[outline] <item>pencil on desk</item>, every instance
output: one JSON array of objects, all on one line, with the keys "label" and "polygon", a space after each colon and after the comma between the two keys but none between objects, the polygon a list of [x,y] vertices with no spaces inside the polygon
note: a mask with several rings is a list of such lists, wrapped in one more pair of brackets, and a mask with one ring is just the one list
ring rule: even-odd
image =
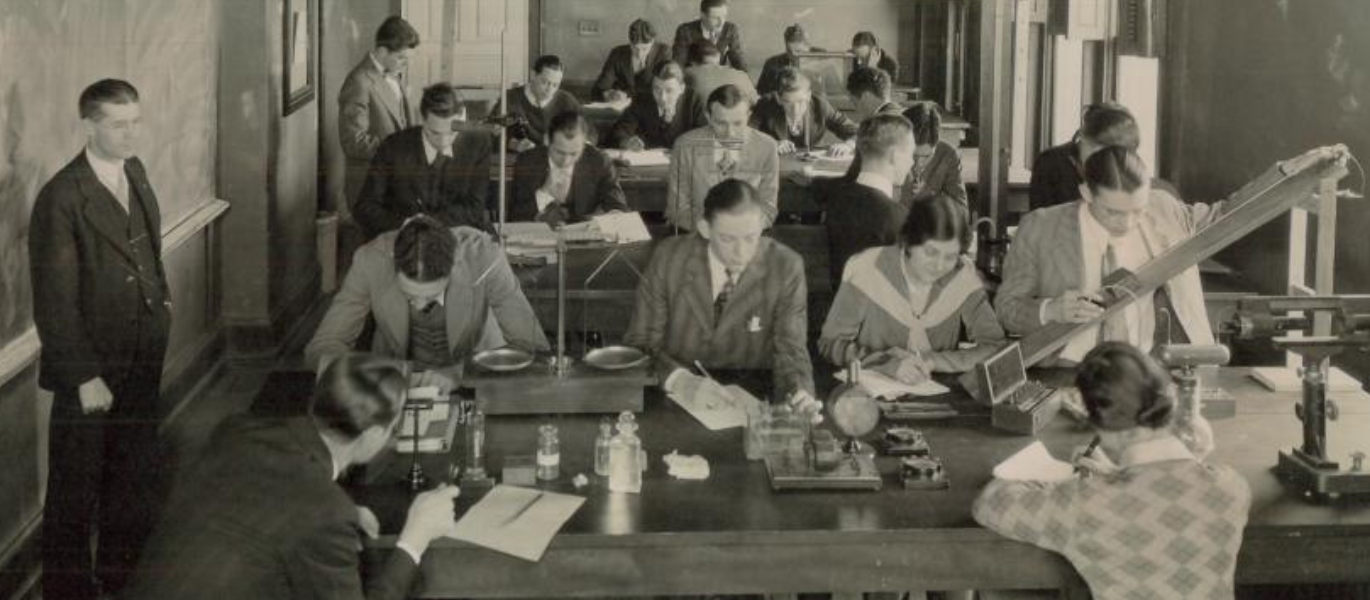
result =
[{"label": "pencil on desk", "polygon": [[522,516],[535,504],[543,497],[543,492],[539,491],[525,504],[512,515],[502,522],[500,526],[506,526],[515,521]]}]

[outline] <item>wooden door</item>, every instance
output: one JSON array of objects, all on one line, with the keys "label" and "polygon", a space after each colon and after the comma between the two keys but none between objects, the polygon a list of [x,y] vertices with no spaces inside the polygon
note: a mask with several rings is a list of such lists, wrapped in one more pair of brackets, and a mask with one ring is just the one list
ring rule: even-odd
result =
[{"label": "wooden door", "polygon": [[507,82],[513,83],[525,82],[530,65],[529,55],[529,0],[403,0],[403,14],[419,31],[422,42],[411,64],[412,82],[418,88],[440,81],[447,81],[459,87],[470,100],[486,100],[497,97],[501,81],[501,65],[506,71]]}]

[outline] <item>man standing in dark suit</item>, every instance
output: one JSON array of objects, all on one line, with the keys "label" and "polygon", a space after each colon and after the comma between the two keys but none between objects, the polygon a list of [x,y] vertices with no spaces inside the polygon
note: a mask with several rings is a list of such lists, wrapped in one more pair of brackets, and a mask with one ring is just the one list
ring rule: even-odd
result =
[{"label": "man standing in dark suit", "polygon": [[595,101],[619,102],[630,98],[636,100],[647,96],[650,92],[653,75],[660,65],[671,61],[670,48],[663,43],[656,41],[656,30],[648,20],[636,19],[629,27],[629,44],[613,47],[605,62],[601,73],[592,89],[592,96]]},{"label": "man standing in dark suit", "polygon": [[754,187],[738,179],[728,179],[711,188],[704,201],[704,215],[695,234],[676,236],[659,243],[638,288],[635,312],[624,339],[625,343],[653,353],[664,390],[693,402],[709,402],[730,397],[727,391],[710,378],[691,373],[689,366],[697,361],[707,368],[771,370],[774,396],[811,410],[815,406],[812,367],[807,349],[807,291],[803,259],[791,249],[761,234],[767,221],[766,205],[757,198]]},{"label": "man standing in dark suit", "polygon": [[126,597],[141,600],[176,600],[185,598],[300,599],[399,599],[407,597],[423,553],[434,539],[451,535],[455,529],[453,500],[459,491],[451,485],[418,495],[411,504],[393,552],[363,588],[358,557],[364,525],[360,510],[334,480],[351,465],[369,462],[386,446],[402,416],[403,390],[409,385],[397,363],[367,355],[349,355],[334,362],[319,378],[306,416],[287,418],[232,416],[213,432],[204,456],[190,469],[173,494],[164,518],[158,523]]},{"label": "man standing in dark suit", "polygon": [[[141,123],[138,91],[128,82],[105,78],[82,91],[79,106],[88,146],[43,186],[33,207],[28,237],[35,323],[41,340],[40,385],[54,394],[50,424],[47,496],[41,540],[44,561],[42,586],[45,598],[81,599],[119,592],[133,568],[159,505],[161,483],[157,445],[159,387],[171,318],[168,288],[161,258],[161,228],[159,206],[142,162],[135,156]],[[93,566],[91,562],[92,530],[98,530],[98,546]]]},{"label": "man standing in dark suit", "polygon": [[419,34],[408,22],[396,15],[385,20],[375,33],[375,46],[346,77],[338,97],[339,111],[338,129],[340,142],[347,159],[346,196],[349,206],[355,204],[368,172],[370,162],[382,141],[395,132],[418,124],[419,114],[407,84],[406,73],[410,56],[420,42]]},{"label": "man standing in dark suit", "polygon": [[680,25],[677,29],[673,46],[674,61],[685,67],[690,59],[691,48],[698,42],[707,41],[717,47],[722,57],[722,63],[741,71],[746,71],[743,55],[743,49],[738,26],[727,21],[728,7],[728,0],[701,0],[700,5],[701,18]]},{"label": "man standing in dark suit", "polygon": [[510,221],[543,221],[554,224],[583,221],[596,214],[628,210],[615,167],[604,152],[588,144],[588,124],[578,112],[564,112],[552,118],[548,131],[551,144],[521,153],[515,165],[509,214]]},{"label": "man standing in dark suit", "polygon": [[648,148],[671,148],[679,136],[692,129],[706,124],[702,103],[696,102],[685,86],[683,71],[680,66],[671,61],[658,66],[654,77],[650,95],[641,96],[634,101],[615,124],[611,132],[612,144],[625,150],[642,150]]},{"label": "man standing in dark suit", "polygon": [[354,209],[354,217],[369,241],[384,231],[396,229],[409,217],[418,213],[428,213],[449,227],[463,225],[484,230],[490,229],[486,205],[489,186],[491,155],[490,136],[480,131],[459,129],[466,115],[463,97],[449,83],[439,83],[425,89],[421,103],[422,125],[403,130],[387,138],[377,150],[369,175]]},{"label": "man standing in dark suit", "polygon": [[876,115],[862,122],[857,138],[859,170],[856,175],[820,180],[814,183],[815,200],[825,211],[825,223],[829,240],[831,274],[834,281],[840,281],[847,260],[864,249],[896,243],[908,210],[894,198],[895,182],[902,182],[912,165],[915,144],[911,126],[907,120],[898,115]]}]

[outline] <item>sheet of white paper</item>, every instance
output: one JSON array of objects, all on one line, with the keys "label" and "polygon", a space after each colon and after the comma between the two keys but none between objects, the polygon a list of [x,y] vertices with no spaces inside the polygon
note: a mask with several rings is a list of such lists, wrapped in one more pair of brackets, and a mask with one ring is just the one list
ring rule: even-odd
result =
[{"label": "sheet of white paper", "polygon": [[996,478],[1009,480],[1054,482],[1067,480],[1074,477],[1074,468],[1070,464],[1057,460],[1040,441],[1035,441],[998,465],[993,470],[993,474]]},{"label": "sheet of white paper", "polygon": [[667,150],[658,148],[633,151],[627,150],[609,150],[610,158],[621,160],[635,167],[658,166],[666,166],[670,164],[670,159]]},{"label": "sheet of white paper", "polygon": [[747,419],[747,410],[754,405],[759,405],[760,401],[745,390],[734,385],[724,387],[732,394],[733,402],[729,404],[722,404],[715,406],[706,406],[699,402],[687,400],[675,394],[669,394],[669,397],[711,431],[745,426]]},{"label": "sheet of white paper", "polygon": [[617,212],[593,216],[592,221],[604,235],[620,244],[646,241],[650,241],[651,236],[639,212]]},{"label": "sheet of white paper", "polygon": [[461,517],[457,523],[454,538],[533,562],[539,561],[551,540],[585,500],[581,497],[513,486],[500,485],[495,487]]},{"label": "sheet of white paper", "polygon": [[606,101],[602,102],[595,102],[583,105],[583,110],[612,110],[621,113],[631,106],[631,98],[619,101],[613,102]]},{"label": "sheet of white paper", "polygon": [[[882,374],[871,370],[861,372],[860,379],[861,385],[873,396],[879,399],[894,400],[908,395],[919,396],[933,396],[948,393],[950,389],[934,380],[929,379],[914,385],[905,384]],[[835,378],[842,381],[846,381],[846,372],[839,372],[834,374]]]}]

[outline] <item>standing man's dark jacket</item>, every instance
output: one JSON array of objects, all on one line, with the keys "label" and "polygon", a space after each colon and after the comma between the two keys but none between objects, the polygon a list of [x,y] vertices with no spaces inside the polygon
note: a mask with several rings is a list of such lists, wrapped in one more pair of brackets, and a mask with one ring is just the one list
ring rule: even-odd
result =
[{"label": "standing man's dark jacket", "polygon": [[[725,22],[718,38],[714,43],[718,49],[722,59],[721,64],[746,72],[743,54],[743,47],[740,37],[740,31],[737,25],[731,22]],[[673,52],[675,61],[683,67],[689,65],[689,50],[695,44],[705,40],[701,20],[697,19],[678,26],[673,43]]]},{"label": "standing man's dark jacket", "polygon": [[449,227],[463,225],[484,230],[490,229],[486,208],[490,177],[491,153],[490,136],[478,130],[461,131],[451,147],[452,156],[437,158],[430,164],[426,154],[422,126],[401,131],[385,139],[377,151],[367,178],[353,211],[355,219],[370,240],[384,231],[398,229],[408,217],[421,212],[437,218]]},{"label": "standing man's dark jacket", "polygon": [[813,184],[815,200],[825,213],[825,221],[829,242],[829,262],[832,281],[840,281],[847,259],[868,248],[896,243],[901,228],[907,216],[907,209],[884,192],[856,182],[856,177],[838,177],[829,179],[816,179]]},{"label": "standing man's dark jacket", "polygon": [[[616,210],[629,211],[616,169],[610,158],[602,151],[588,144],[574,166],[569,192],[565,202],[548,209],[561,213],[555,222],[576,222],[586,220],[592,215]],[[542,187],[548,176],[550,168],[547,147],[537,147],[520,154],[515,165],[508,214],[509,221],[532,221],[539,216],[536,198],[536,191]]]},{"label": "standing man's dark jacket", "polygon": [[370,577],[364,591],[359,568],[362,543],[357,507],[335,482],[331,454],[309,417],[273,419],[240,415],[229,418],[215,430],[202,457],[183,477],[151,539],[127,598],[141,600],[175,600],[195,598],[272,600],[341,599],[399,599],[407,596],[418,568],[412,557],[400,548],[392,552],[381,570]]}]

